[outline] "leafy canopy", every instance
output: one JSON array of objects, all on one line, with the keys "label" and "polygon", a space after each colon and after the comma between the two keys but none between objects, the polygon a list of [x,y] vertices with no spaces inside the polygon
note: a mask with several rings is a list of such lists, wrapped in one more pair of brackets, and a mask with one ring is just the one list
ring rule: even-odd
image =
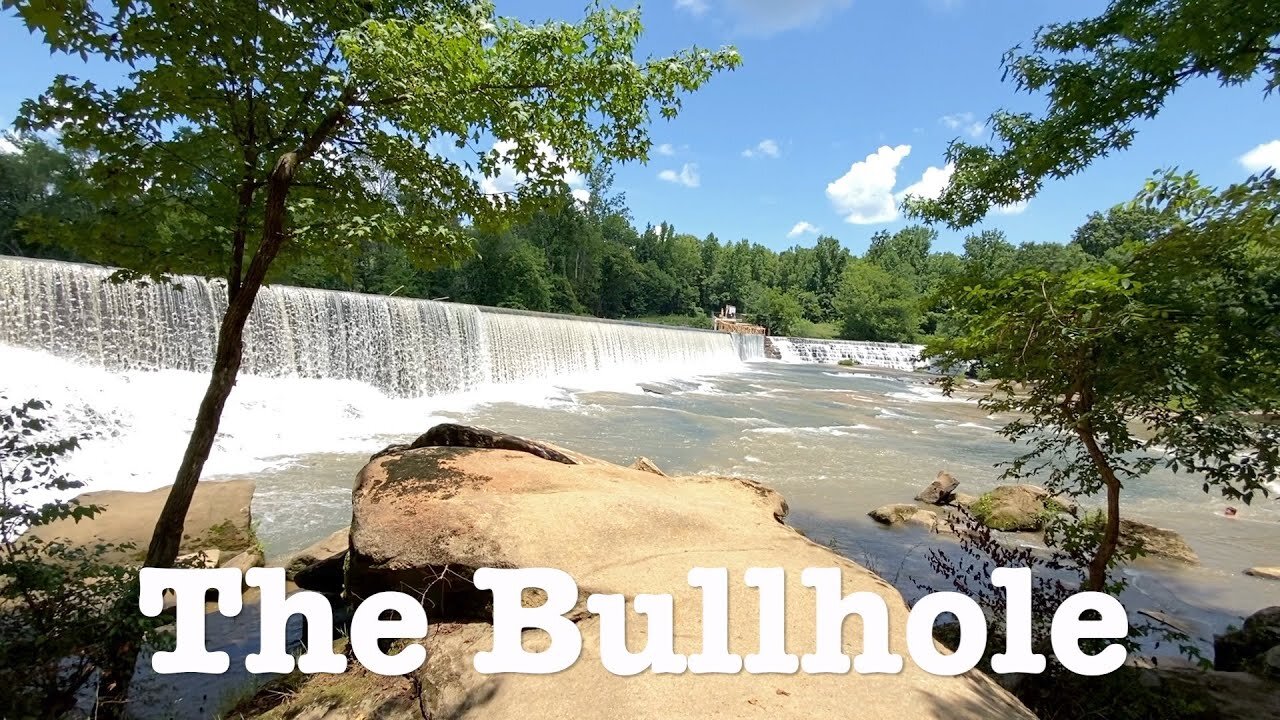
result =
[{"label": "leafy canopy", "polygon": [[[642,29],[639,11],[592,7],[582,21],[530,25],[496,16],[492,2],[452,0],[200,1],[180,3],[70,0],[2,0],[55,50],[130,66],[127,83],[111,88],[64,74],[41,96],[22,105],[19,130],[57,130],[66,149],[94,153],[80,191],[101,209],[76,227],[50,222],[38,229],[61,246],[72,246],[86,259],[117,264],[147,274],[184,272],[227,277],[234,287],[244,256],[252,256],[262,233],[271,174],[286,157],[299,163],[287,199],[289,241],[283,255],[344,267],[368,240],[389,240],[404,246],[412,260],[426,264],[458,257],[468,249],[463,222],[484,226],[535,207],[575,173],[584,173],[596,162],[642,160],[648,155],[650,116],[675,117],[684,94],[740,62],[737,51],[693,49],[641,61],[633,56]],[[486,182],[501,172],[517,179],[514,190]]]},{"label": "leafy canopy", "polygon": [[1210,77],[1223,85],[1239,85],[1260,78],[1268,95],[1280,84],[1280,0],[1112,0],[1104,13],[1094,18],[1042,27],[1027,51],[1016,47],[1003,57],[1004,75],[1022,92],[1047,95],[1048,110],[1041,118],[1029,113],[995,112],[988,123],[997,141],[996,148],[953,141],[947,152],[947,162],[955,165],[950,186],[935,200],[914,198],[907,203],[911,213],[931,222],[945,222],[953,228],[968,227],[982,220],[991,208],[1026,201],[1036,195],[1046,179],[1060,179],[1076,174],[1095,160],[1130,146],[1136,134],[1136,122],[1156,116],[1171,95],[1188,80]]}]

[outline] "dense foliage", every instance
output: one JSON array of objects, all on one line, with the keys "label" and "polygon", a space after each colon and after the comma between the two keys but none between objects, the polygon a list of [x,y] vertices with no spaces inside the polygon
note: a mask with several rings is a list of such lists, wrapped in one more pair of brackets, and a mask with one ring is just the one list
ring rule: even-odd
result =
[{"label": "dense foliage", "polygon": [[62,497],[83,485],[58,471],[58,460],[77,448],[79,438],[50,438],[43,403],[35,400],[12,406],[0,395],[0,682],[6,690],[0,694],[0,717],[61,717],[75,706],[80,693],[111,658],[118,639],[139,636],[154,626],[154,621],[139,615],[131,599],[136,580],[133,570],[109,562],[107,558],[129,548],[104,544],[90,547],[72,545],[41,534],[41,529],[58,520],[91,518],[104,508],[71,501],[48,500],[53,494]]}]

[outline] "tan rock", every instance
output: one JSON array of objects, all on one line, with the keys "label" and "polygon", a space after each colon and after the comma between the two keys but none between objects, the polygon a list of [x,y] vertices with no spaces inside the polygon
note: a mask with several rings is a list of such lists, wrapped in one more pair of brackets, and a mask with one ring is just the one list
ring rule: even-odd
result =
[{"label": "tan rock", "polygon": [[[927,675],[908,659],[902,674],[852,677],[833,675],[611,675],[599,664],[599,619],[584,610],[587,593],[671,593],[675,601],[675,652],[689,654],[701,651],[701,591],[686,584],[689,569],[700,566],[728,568],[730,575],[730,650],[743,656],[758,651],[758,592],[742,584],[749,567],[783,567],[787,574],[786,640],[789,653],[813,652],[815,625],[812,591],[799,583],[805,567],[840,567],[845,592],[877,592],[888,603],[892,650],[908,658],[903,632],[909,610],[898,592],[879,577],[782,525],[786,505],[777,493],[751,481],[714,477],[670,478],[599,462],[571,466],[513,450],[428,447],[379,457],[360,471],[354,495],[347,591],[357,598],[382,590],[418,591],[430,602],[433,624],[426,668],[418,674],[430,716],[458,718],[644,717],[683,718],[755,716],[776,718],[843,717],[854,707],[861,717],[953,718],[960,707],[971,718],[1032,718],[1032,714],[993,681],[977,672],[953,678]],[[573,576],[581,591],[580,606],[572,613],[583,636],[583,655],[573,667],[554,675],[479,676],[470,664],[475,652],[492,647],[492,627],[485,621],[453,625],[451,617],[484,616],[490,595],[469,585],[470,572],[479,567],[556,567]],[[335,720],[358,717],[373,709],[419,715],[408,680],[349,673],[336,679],[317,677],[315,694],[303,688],[274,714]],[[847,623],[845,645],[850,656],[862,651],[861,623]],[[647,627],[632,616],[627,623],[628,646],[643,647]],[[546,635],[532,631],[524,634],[527,649],[546,647]],[[336,694],[351,700],[334,703]]]},{"label": "tan rock", "polygon": [[872,511],[867,514],[879,523],[887,525],[912,524],[918,525],[933,529],[937,526],[939,521],[937,513],[924,509],[912,504],[891,504]]},{"label": "tan rock", "polygon": [[955,493],[952,497],[949,504],[953,507],[960,508],[968,508],[980,498],[976,496],[964,493]]},{"label": "tan rock", "polygon": [[1156,527],[1137,521],[1122,518],[1120,528],[1120,547],[1126,549],[1141,546],[1145,556],[1166,559],[1189,564],[1198,564],[1198,556],[1194,551],[1176,531]]},{"label": "tan rock", "polygon": [[933,482],[920,493],[915,499],[932,505],[947,505],[953,497],[956,489],[959,485],[959,481],[947,471],[940,471]]},{"label": "tan rock", "polygon": [[667,475],[652,461],[645,457],[638,457],[630,468],[662,476]]},{"label": "tan rock", "polygon": [[1265,579],[1276,580],[1280,580],[1280,567],[1254,567],[1245,571],[1247,575]]},{"label": "tan rock", "polygon": [[258,567],[263,567],[265,563],[265,559],[261,553],[256,549],[251,549],[239,554],[223,563],[221,567],[235,568],[245,572],[250,569]]},{"label": "tan rock", "polygon": [[294,556],[286,565],[286,576],[297,584],[300,588],[322,592],[338,593],[342,589],[345,561],[349,543],[349,529],[345,528],[316,543]]},{"label": "tan rock", "polygon": [[[92,518],[79,521],[63,520],[41,527],[37,535],[44,539],[64,539],[75,545],[112,544],[131,544],[134,549],[105,556],[108,561],[138,563],[144,558],[156,523],[169,492],[167,487],[148,492],[103,491],[84,494],[77,498],[83,505],[100,505],[105,511]],[[183,537],[179,550],[182,555],[215,548],[230,556],[243,552],[256,544],[252,527],[251,504],[254,491],[254,483],[246,480],[229,481],[205,481],[198,484],[185,520]]]}]

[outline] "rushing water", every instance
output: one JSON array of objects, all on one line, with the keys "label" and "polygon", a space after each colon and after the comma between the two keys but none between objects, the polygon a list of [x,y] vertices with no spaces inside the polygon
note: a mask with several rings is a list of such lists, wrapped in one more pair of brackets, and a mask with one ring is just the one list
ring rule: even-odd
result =
[{"label": "rushing water", "polygon": [[[935,581],[926,563],[927,550],[951,542],[915,529],[881,529],[865,513],[888,502],[907,502],[943,468],[962,479],[961,490],[975,495],[997,484],[994,466],[1016,451],[994,432],[1007,418],[987,417],[974,403],[944,399],[921,374],[763,361],[761,338],[496,311],[466,306],[274,287],[263,295],[250,324],[251,373],[242,376],[231,397],[206,476],[257,480],[254,512],[270,554],[278,559],[349,523],[351,479],[370,453],[387,444],[406,441],[440,420],[467,422],[543,439],[621,463],[643,454],[671,472],[736,474],[756,478],[781,490],[793,509],[792,522],[811,536],[878,570],[909,596]],[[117,286],[105,282],[105,271],[80,266],[0,259],[0,395],[50,400],[59,432],[90,434],[66,468],[95,488],[148,489],[168,484],[180,457],[203,386],[220,299],[217,285],[182,278],[176,286]],[[1274,565],[1280,557],[1280,502],[1265,498],[1228,520],[1221,498],[1204,494],[1189,478],[1158,474],[1126,486],[1126,515],[1181,532],[1200,555],[1202,565],[1192,568],[1149,562],[1132,566],[1129,609],[1156,608],[1187,619],[1203,640],[1237,618],[1275,601],[1276,585],[1241,574],[1250,565]],[[864,363],[913,364],[911,346],[884,346],[864,354]]]},{"label": "rushing water", "polygon": [[921,358],[922,346],[896,343],[861,342],[839,340],[822,340],[803,338],[770,338],[769,342],[777,352],[779,359],[785,362],[801,362],[825,364],[837,364],[842,361],[851,361],[858,365],[910,371],[922,365]]},{"label": "rushing water", "polygon": [[[458,304],[271,285],[260,292],[245,331],[244,374],[266,377],[328,379],[363,383],[396,397],[440,396],[490,385],[634,369],[708,370],[763,357],[763,337],[516,312]],[[0,344],[48,351],[81,364],[118,371],[145,370],[209,372],[225,300],[223,285],[187,276],[150,284],[111,282],[108,269],[75,264],[0,257]]]}]

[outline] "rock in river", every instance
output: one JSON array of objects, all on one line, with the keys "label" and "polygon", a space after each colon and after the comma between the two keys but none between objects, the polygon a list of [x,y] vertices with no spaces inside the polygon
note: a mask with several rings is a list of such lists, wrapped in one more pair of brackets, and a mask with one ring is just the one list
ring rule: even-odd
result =
[{"label": "rock in river", "polygon": [[889,525],[895,525],[907,523],[918,525],[933,529],[938,525],[939,519],[936,513],[919,507],[913,504],[893,504],[878,508],[868,513],[871,518],[882,524]]},{"label": "rock in river", "polygon": [[1000,486],[983,495],[968,506],[968,510],[979,521],[993,529],[1003,531],[1037,531],[1043,528],[1047,512],[1053,510],[1049,504],[1054,501],[1046,490],[1038,486],[1022,484],[1018,485]]},{"label": "rock in river", "polygon": [[947,471],[940,471],[937,475],[935,480],[916,497],[917,501],[939,506],[949,504],[954,497],[956,489],[959,485],[959,481]]},{"label": "rock in river", "polygon": [[1266,655],[1274,648],[1280,645],[1280,606],[1262,609],[1246,619],[1241,627],[1214,636],[1214,666],[1216,670],[1225,671],[1254,670],[1266,664]]},{"label": "rock in river", "polygon": [[1120,526],[1120,547],[1130,548],[1140,545],[1146,556],[1171,560],[1188,564],[1197,564],[1199,561],[1196,553],[1177,532],[1136,521],[1122,518]]},{"label": "rock in river", "polygon": [[[572,465],[514,449],[433,446],[401,450],[372,460],[359,474],[354,494],[347,593],[360,598],[386,589],[422,594],[432,621],[427,663],[415,678],[381,677],[358,671],[339,676],[313,676],[268,716],[323,717],[332,720],[371,716],[463,718],[683,718],[726,717],[803,718],[847,716],[854,707],[860,716],[928,718],[1032,718],[1026,708],[993,681],[975,671],[955,678],[925,674],[909,660],[904,633],[908,609],[900,594],[876,575],[783,525],[787,507],[779,493],[752,481],[714,476],[667,477],[578,456]],[[743,574],[750,567],[780,567],[786,570],[786,643],[789,653],[813,652],[815,637],[814,591],[799,584],[806,567],[840,567],[845,591],[878,593],[888,603],[892,650],[908,659],[901,674],[851,675],[612,675],[600,665],[600,618],[584,609],[588,593],[673,594],[675,606],[675,653],[701,652],[701,591],[688,585],[687,574],[694,567],[726,567],[730,575],[729,651],[745,656],[759,651],[758,591],[743,584]],[[475,652],[492,648],[491,595],[470,585],[474,569],[555,567],[573,576],[581,592],[578,607],[568,614],[583,635],[583,654],[576,664],[556,675],[478,675],[471,663]],[[633,649],[645,646],[646,624],[632,615],[627,621],[627,645]],[[861,623],[846,623],[845,648],[851,656],[862,651]],[[530,651],[545,649],[548,639],[542,631],[526,631],[523,642]]]}]

